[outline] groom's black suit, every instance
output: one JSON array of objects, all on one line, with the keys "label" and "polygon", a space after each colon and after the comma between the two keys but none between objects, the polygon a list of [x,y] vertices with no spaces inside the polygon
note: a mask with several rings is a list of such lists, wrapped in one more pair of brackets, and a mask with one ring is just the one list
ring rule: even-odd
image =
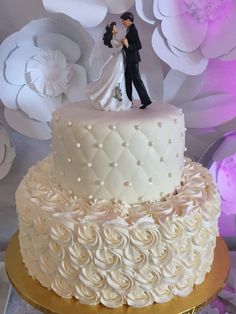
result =
[{"label": "groom's black suit", "polygon": [[137,90],[142,105],[150,105],[151,101],[141,78],[139,71],[139,63],[141,60],[140,56],[139,51],[142,47],[139,37],[138,32],[133,22],[129,27],[127,31],[126,37],[128,41],[128,47],[124,46],[125,56],[125,70],[126,88],[126,92],[128,97],[132,102],[132,82]]}]

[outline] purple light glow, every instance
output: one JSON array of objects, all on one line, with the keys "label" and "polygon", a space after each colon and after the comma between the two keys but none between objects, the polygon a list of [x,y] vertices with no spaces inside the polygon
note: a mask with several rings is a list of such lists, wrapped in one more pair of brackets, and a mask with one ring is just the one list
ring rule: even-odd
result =
[{"label": "purple light glow", "polygon": [[[220,60],[214,59],[210,61],[208,67],[205,74],[206,75],[202,92],[208,92],[214,93],[218,92],[223,93],[228,93],[234,95],[236,95],[236,61],[229,61],[225,62]],[[236,109],[232,114],[232,118],[236,113]]]},{"label": "purple light glow", "polygon": [[236,212],[236,153],[226,158],[222,161],[214,162],[210,169],[210,171],[218,187],[219,192],[221,197],[221,215],[219,219],[219,223],[220,233],[223,236],[235,236],[236,232],[235,220]]}]

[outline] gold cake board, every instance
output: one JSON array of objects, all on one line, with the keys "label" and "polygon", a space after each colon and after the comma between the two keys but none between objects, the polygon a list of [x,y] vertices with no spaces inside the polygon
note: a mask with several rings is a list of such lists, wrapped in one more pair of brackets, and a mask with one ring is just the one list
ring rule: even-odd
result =
[{"label": "gold cake board", "polygon": [[207,274],[205,281],[201,284],[195,286],[193,292],[186,297],[176,297],[164,304],[156,304],[143,308],[138,308],[130,307],[125,305],[121,307],[114,309],[107,308],[102,305],[90,306],[80,304],[75,298],[69,299],[63,299],[50,290],[41,286],[38,281],[32,279],[28,274],[21,257],[17,232],[12,238],[7,248],[5,264],[9,279],[13,286],[23,299],[30,304],[44,313],[77,314],[161,314],[196,313],[202,307],[212,300],[223,287],[226,281],[230,267],[230,261],[226,244],[222,238],[217,238],[217,242],[213,264],[210,273]]}]

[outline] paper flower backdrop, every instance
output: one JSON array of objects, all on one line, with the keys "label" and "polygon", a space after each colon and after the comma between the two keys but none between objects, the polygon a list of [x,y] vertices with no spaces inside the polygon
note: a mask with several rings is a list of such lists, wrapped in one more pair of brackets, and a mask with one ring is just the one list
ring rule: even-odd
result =
[{"label": "paper flower backdrop", "polygon": [[0,45],[0,97],[5,107],[5,117],[8,124],[22,134],[39,139],[47,139],[51,137],[50,130],[48,123],[51,119],[52,112],[63,103],[67,101],[77,101],[86,98],[85,93],[85,86],[88,79],[92,78],[91,67],[91,58],[94,42],[90,36],[83,28],[80,23],[62,14],[58,14],[49,18],[45,18],[33,21],[24,27],[18,32],[11,35]]},{"label": "paper flower backdrop", "polygon": [[157,55],[169,65],[173,69],[178,70],[190,75],[196,75],[201,73],[206,69],[209,59],[231,60],[236,59],[236,1],[232,0],[154,0],[147,1],[143,0],[136,0],[136,9],[141,18],[150,23],[154,24],[157,20],[160,21],[155,28],[152,38],[153,47]]},{"label": "paper flower backdrop", "polygon": [[83,26],[88,27],[92,27],[96,26],[102,22],[108,12],[116,14],[122,13],[128,10],[133,4],[135,0],[42,0],[45,7],[48,11],[55,12],[60,12],[64,13],[73,18],[79,21]]},{"label": "paper flower backdrop", "polygon": [[12,165],[13,161],[15,157],[15,151],[11,144],[10,140],[6,132],[0,124],[0,180],[6,176],[10,169]]},{"label": "paper flower backdrop", "polygon": [[[205,93],[201,93],[202,86],[204,82],[204,74],[196,76],[190,76],[175,70],[170,69],[163,81],[157,79],[159,85],[163,84],[163,95],[161,95],[160,99],[166,102],[173,104],[182,109],[185,115],[185,124],[187,128],[196,129],[200,129],[213,128],[229,121],[236,116],[236,108],[235,104],[236,100],[236,96],[222,92],[223,93],[218,92],[209,94]],[[158,77],[161,74],[157,74]]]},{"label": "paper flower backdrop", "polygon": [[222,204],[221,208],[223,212],[227,215],[232,215],[232,214],[236,215],[236,201],[235,197],[236,185],[236,132],[231,132],[233,133],[226,134],[221,144],[215,152],[213,158],[214,163],[211,167],[211,172],[218,186],[219,191],[222,200]]}]

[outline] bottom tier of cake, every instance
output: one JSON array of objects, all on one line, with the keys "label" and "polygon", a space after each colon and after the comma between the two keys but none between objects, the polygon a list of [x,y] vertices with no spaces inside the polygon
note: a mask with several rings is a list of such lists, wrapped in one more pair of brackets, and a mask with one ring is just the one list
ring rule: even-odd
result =
[{"label": "bottom tier of cake", "polygon": [[101,303],[108,307],[118,307],[124,304],[136,307],[143,307],[155,303],[162,303],[167,302],[175,296],[187,296],[192,290],[194,285],[201,283],[210,270],[214,255],[214,250],[218,231],[217,222],[219,214],[220,202],[216,188],[208,171],[199,164],[186,159],[182,175],[181,185],[171,194],[165,196],[161,201],[132,204],[102,200],[86,200],[69,194],[58,186],[53,175],[52,158],[48,157],[31,168],[19,186],[16,193],[16,203],[19,222],[19,238],[22,257],[30,275],[35,278],[44,286],[55,291],[59,295],[64,298],[76,297],[80,303],[93,305]]}]

